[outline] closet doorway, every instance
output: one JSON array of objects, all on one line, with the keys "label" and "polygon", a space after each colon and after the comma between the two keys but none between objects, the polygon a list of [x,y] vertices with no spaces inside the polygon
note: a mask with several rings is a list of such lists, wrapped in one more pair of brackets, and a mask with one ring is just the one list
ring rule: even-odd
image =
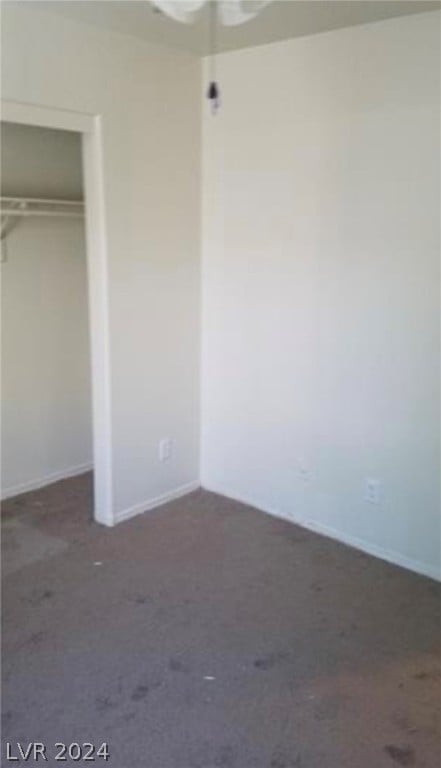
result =
[{"label": "closet doorway", "polygon": [[[68,494],[81,499],[82,512],[107,525],[113,525],[111,495],[109,368],[108,364],[107,279],[103,200],[101,182],[101,150],[100,125],[96,118],[29,106],[2,103],[1,141],[2,157],[1,189],[2,351],[2,500],[39,489],[38,497],[44,504],[46,485],[50,496],[55,488],[63,508],[65,492],[67,509],[72,505]],[[67,481],[57,486],[51,485],[61,480]]]}]

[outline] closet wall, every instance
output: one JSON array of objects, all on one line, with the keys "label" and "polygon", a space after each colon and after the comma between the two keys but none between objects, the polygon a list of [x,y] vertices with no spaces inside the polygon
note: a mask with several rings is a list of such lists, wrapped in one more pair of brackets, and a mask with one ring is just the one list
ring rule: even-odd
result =
[{"label": "closet wall", "polygon": [[[27,490],[90,467],[92,459],[91,398],[86,260],[83,218],[23,218],[6,240],[6,261],[2,265],[2,497]],[[79,134],[2,123],[2,195],[73,199],[82,199],[81,142]]]}]

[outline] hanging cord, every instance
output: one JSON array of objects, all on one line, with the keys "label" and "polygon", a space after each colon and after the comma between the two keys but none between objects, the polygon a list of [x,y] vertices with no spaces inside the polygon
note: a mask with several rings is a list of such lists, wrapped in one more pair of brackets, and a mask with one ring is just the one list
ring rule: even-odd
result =
[{"label": "hanging cord", "polygon": [[215,115],[220,105],[220,93],[218,84],[216,78],[216,65],[217,43],[218,21],[218,15],[217,0],[209,0],[209,40],[210,62],[210,81],[207,93],[207,97],[211,103],[212,113]]}]

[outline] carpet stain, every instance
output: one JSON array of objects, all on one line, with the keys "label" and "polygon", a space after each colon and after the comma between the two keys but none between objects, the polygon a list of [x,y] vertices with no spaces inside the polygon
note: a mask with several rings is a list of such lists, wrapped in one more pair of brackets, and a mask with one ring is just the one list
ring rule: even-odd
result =
[{"label": "carpet stain", "polygon": [[432,680],[438,680],[441,676],[441,672],[438,670],[431,671],[421,671],[413,675],[413,679],[421,681]]},{"label": "carpet stain", "polygon": [[116,702],[112,701],[110,697],[106,696],[107,697],[97,697],[95,701],[97,711],[102,713],[112,709],[117,706]]},{"label": "carpet stain", "polygon": [[37,606],[47,600],[51,600],[54,595],[53,591],[48,589],[38,593],[33,593],[28,597],[24,598],[25,602],[26,602],[34,606]]},{"label": "carpet stain", "polygon": [[45,633],[42,631],[38,631],[40,632],[33,633],[30,637],[29,644],[32,645],[36,645],[40,643],[45,637]]},{"label": "carpet stain", "polygon": [[141,701],[146,698],[149,692],[149,686],[145,685],[138,685],[134,691],[131,696],[132,701]]},{"label": "carpet stain", "polygon": [[161,682],[150,684],[146,684],[148,683],[138,685],[134,690],[131,696],[131,701],[139,702],[145,699],[151,691],[158,689],[161,685]]},{"label": "carpet stain", "polygon": [[171,657],[168,664],[170,670],[174,672],[187,672],[188,668],[178,659]]},{"label": "carpet stain", "polygon": [[130,602],[136,605],[144,605],[148,603],[150,599],[148,596],[141,594],[137,594],[133,595],[126,595],[126,599]]},{"label": "carpet stain", "polygon": [[409,746],[400,747],[395,745],[386,745],[384,749],[391,759],[397,763],[402,766],[411,766],[415,764],[415,754],[413,749]]},{"label": "carpet stain", "polygon": [[288,652],[279,652],[255,659],[253,663],[254,667],[262,671],[266,671],[270,670],[280,663],[287,661],[288,657]]}]

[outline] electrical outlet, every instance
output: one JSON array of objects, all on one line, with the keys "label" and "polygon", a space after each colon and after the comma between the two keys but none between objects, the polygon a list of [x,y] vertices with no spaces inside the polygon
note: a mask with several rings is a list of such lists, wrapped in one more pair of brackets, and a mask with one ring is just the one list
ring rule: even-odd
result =
[{"label": "electrical outlet", "polygon": [[173,440],[169,438],[164,438],[159,441],[158,454],[160,462],[165,462],[170,460],[172,456],[173,452]]},{"label": "electrical outlet", "polygon": [[382,482],[377,478],[369,477],[365,479],[365,487],[364,498],[366,502],[372,505],[379,505],[382,500]]}]

